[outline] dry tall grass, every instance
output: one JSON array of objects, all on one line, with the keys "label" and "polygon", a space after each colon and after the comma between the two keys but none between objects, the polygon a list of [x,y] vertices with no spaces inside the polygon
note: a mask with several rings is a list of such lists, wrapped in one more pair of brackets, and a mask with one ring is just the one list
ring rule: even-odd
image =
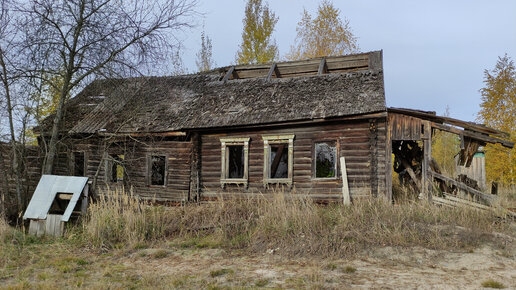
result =
[{"label": "dry tall grass", "polygon": [[100,197],[97,202],[90,205],[87,218],[83,225],[85,234],[94,246],[111,247],[120,244],[127,244],[131,245],[142,241],[153,240],[163,237],[165,228],[167,215],[163,213],[163,207],[152,207],[146,206],[135,196],[131,192],[127,193],[122,189],[117,189],[108,192]]},{"label": "dry tall grass", "polygon": [[268,198],[258,195],[246,198],[222,198],[218,201],[203,205],[191,204],[170,208],[145,205],[132,195],[117,191],[108,194],[90,207],[89,214],[84,224],[84,233],[94,246],[116,247],[118,245],[132,245],[166,239],[184,241],[183,246],[210,246],[238,248],[255,252],[276,251],[289,255],[349,256],[372,247],[381,246],[420,246],[437,249],[477,246],[488,239],[494,231],[509,232],[507,224],[501,223],[493,213],[460,208],[442,208],[422,202],[407,202],[392,206],[379,199],[363,200],[348,206],[339,204],[324,206],[317,205],[308,199],[293,198],[289,194],[280,192]]},{"label": "dry tall grass", "polygon": [[4,218],[0,216],[0,242],[4,241],[9,234],[11,233],[12,229]]}]

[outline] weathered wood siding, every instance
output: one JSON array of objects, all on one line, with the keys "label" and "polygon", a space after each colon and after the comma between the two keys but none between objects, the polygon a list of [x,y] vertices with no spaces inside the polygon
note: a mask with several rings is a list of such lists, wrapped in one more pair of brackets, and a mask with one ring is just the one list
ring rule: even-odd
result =
[{"label": "weathered wood siding", "polygon": [[[191,142],[183,141],[157,140],[135,140],[129,138],[113,142],[106,146],[100,138],[81,139],[74,140],[68,153],[67,170],[66,175],[72,175],[70,156],[70,152],[81,151],[85,153],[86,165],[86,174],[92,181],[97,175],[97,185],[96,192],[101,193],[108,188],[113,188],[124,186],[127,190],[132,189],[133,193],[145,199],[154,199],[160,201],[184,201],[188,199],[190,175]],[[150,155],[162,155],[167,157],[166,186],[150,185],[149,180],[149,160]],[[115,154],[124,155],[124,161],[125,173],[123,182],[111,182],[106,175],[106,161],[103,154]]]},{"label": "weathered wood siding", "polygon": [[389,121],[391,135],[393,140],[421,140],[422,131],[421,130],[421,119],[405,115],[393,113],[389,113],[388,117]]},{"label": "weathered wood siding", "polygon": [[[16,176],[12,167],[12,154],[10,145],[1,143],[0,146],[0,155],[1,153],[0,164],[0,195],[3,195],[6,211],[6,215],[9,217],[14,217],[18,216],[17,207]],[[41,175],[41,161],[40,154],[38,147],[32,146],[25,147],[25,157],[21,167],[23,171],[20,181],[21,185],[21,192],[22,202],[26,205],[31,198],[37,184]]]},{"label": "weathered wood siding", "polygon": [[[265,130],[261,129],[220,133],[203,133],[201,144],[201,185],[203,198],[210,198],[220,194],[259,193],[270,193],[277,189],[272,185],[266,190],[263,183],[264,145],[261,135],[282,134],[295,134],[294,144],[293,185],[292,192],[301,195],[307,195],[314,198],[324,200],[342,200],[342,180],[339,172],[337,180],[317,180],[313,178],[313,158],[314,142],[336,140],[338,144],[338,157],[345,156],[351,197],[355,198],[375,194],[381,195],[385,194],[385,140],[386,132],[385,119],[374,119],[372,120],[362,120],[334,122],[321,125],[307,125]],[[226,185],[226,189],[222,189],[220,181],[221,173],[221,137],[250,137],[249,150],[249,184],[248,189],[234,185]],[[339,164],[337,172],[341,171]]]}]

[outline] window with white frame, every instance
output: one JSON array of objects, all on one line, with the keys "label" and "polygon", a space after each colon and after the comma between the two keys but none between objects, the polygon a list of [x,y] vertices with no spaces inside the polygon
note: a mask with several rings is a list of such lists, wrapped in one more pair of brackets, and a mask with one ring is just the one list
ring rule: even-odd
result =
[{"label": "window with white frame", "polygon": [[241,138],[220,138],[221,146],[221,185],[224,189],[225,184],[242,184],[247,187],[248,183],[248,169],[249,159],[248,161],[249,144],[250,138],[246,137]]},{"label": "window with white frame", "polygon": [[313,177],[317,179],[335,179],[337,176],[337,141],[321,141],[314,143],[314,154],[313,158],[314,166],[314,173]]},{"label": "window with white frame", "polygon": [[265,186],[271,183],[285,183],[292,186],[293,172],[293,140],[296,135],[264,135],[262,137],[264,144],[264,182]]}]

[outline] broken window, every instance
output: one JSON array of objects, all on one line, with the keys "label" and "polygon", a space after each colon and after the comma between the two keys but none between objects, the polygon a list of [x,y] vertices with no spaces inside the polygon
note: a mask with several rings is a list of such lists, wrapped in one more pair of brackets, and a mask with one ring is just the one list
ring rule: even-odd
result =
[{"label": "broken window", "polygon": [[315,178],[332,178],[336,177],[337,167],[337,156],[336,141],[330,141],[328,142],[319,142],[315,143],[315,154],[314,158],[315,166]]},{"label": "broken window", "polygon": [[150,157],[151,164],[150,169],[151,167],[150,178],[150,184],[153,185],[165,185],[167,168],[166,167],[166,156],[162,156],[154,155]]},{"label": "broken window", "polygon": [[73,161],[73,176],[85,176],[85,156],[84,152],[74,152],[72,153]]},{"label": "broken window", "polygon": [[269,168],[270,178],[288,178],[288,142],[283,144],[275,144],[270,146],[270,156],[269,162],[270,166]]},{"label": "broken window", "polygon": [[221,138],[221,184],[223,188],[227,183],[240,184],[247,186],[248,178],[248,158],[249,142],[250,138]]},{"label": "broken window", "polygon": [[107,161],[106,162],[106,176],[109,181],[114,182],[122,182],[124,179],[125,172],[124,167],[124,155],[110,154]]},{"label": "broken window", "polygon": [[273,183],[286,183],[292,186],[293,168],[293,143],[294,135],[274,135],[272,136],[262,136],[264,143],[264,152],[265,156],[264,161],[264,184]]},{"label": "broken window", "polygon": [[227,146],[228,156],[228,178],[243,178],[244,174],[244,145],[231,145]]}]

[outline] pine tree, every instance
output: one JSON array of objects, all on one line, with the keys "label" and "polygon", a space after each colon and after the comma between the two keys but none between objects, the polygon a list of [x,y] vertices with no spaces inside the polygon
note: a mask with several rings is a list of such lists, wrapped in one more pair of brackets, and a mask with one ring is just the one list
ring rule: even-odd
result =
[{"label": "pine tree", "polygon": [[270,11],[268,5],[262,3],[262,0],[248,0],[245,10],[245,14],[243,22],[244,28],[242,35],[242,42],[236,57],[236,62],[239,64],[244,64],[267,63],[274,61],[278,56],[278,50],[277,46],[272,38],[272,34],[275,26],[278,20],[274,13]]}]

